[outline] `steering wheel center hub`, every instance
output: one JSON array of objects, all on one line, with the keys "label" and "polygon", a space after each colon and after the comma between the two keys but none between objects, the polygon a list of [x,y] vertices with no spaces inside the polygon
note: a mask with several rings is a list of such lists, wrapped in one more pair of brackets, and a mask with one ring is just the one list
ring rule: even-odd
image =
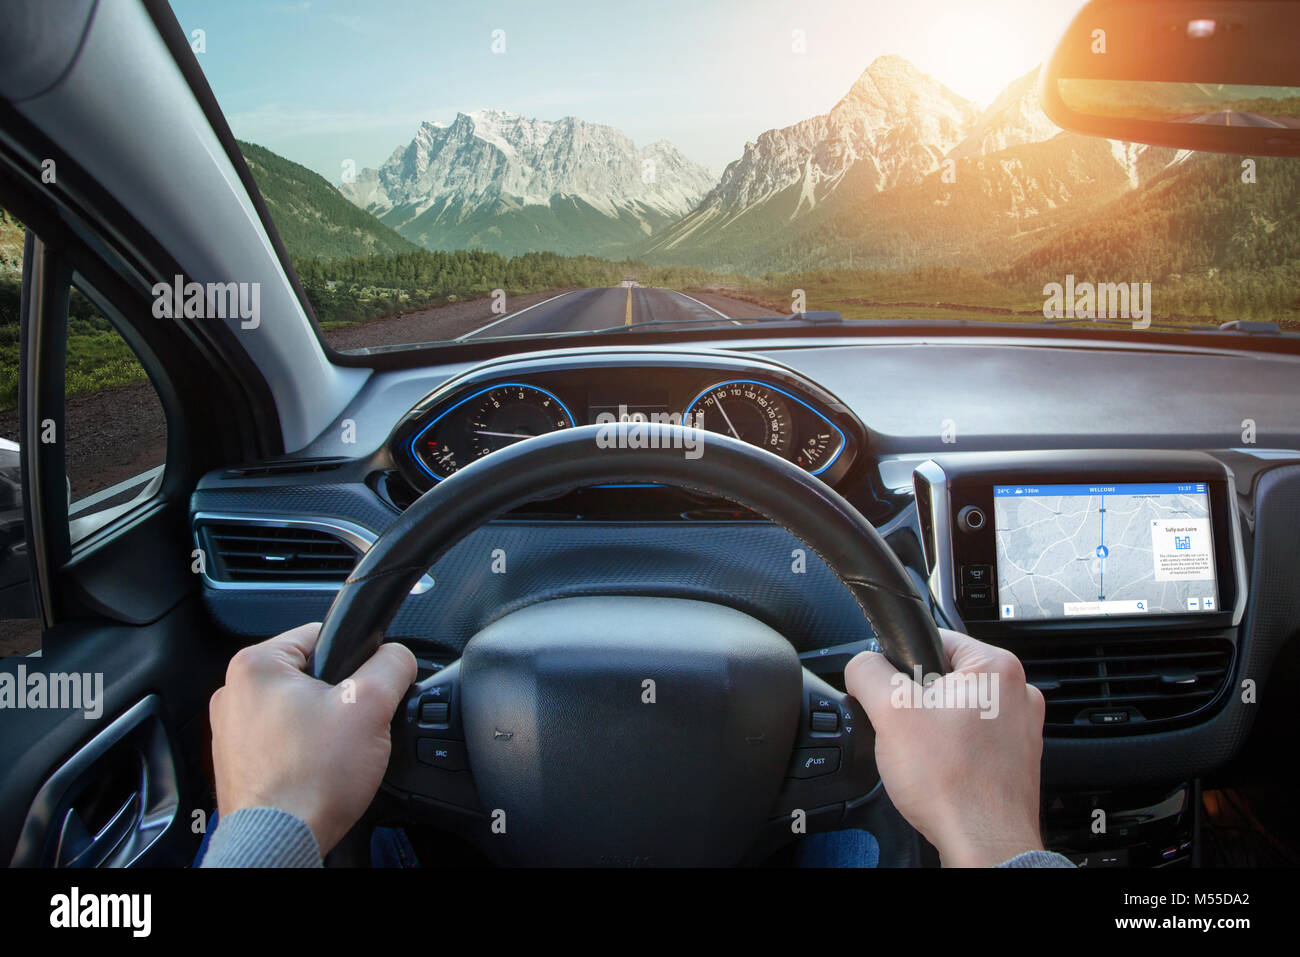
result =
[{"label": "steering wheel center hub", "polygon": [[782,636],[752,617],[724,606],[672,598],[589,597],[554,600],[527,607],[488,626],[467,644],[461,663],[462,710],[468,755],[484,810],[495,817],[503,856],[528,864],[685,866],[735,863],[773,810],[799,726],[802,672],[796,652]]}]

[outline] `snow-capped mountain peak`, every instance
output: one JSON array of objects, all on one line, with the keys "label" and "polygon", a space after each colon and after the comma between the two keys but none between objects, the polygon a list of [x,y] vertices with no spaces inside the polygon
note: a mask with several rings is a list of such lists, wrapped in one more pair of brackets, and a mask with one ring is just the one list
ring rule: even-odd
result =
[{"label": "snow-capped mountain peak", "polygon": [[[450,124],[421,123],[410,143],[397,149],[379,169],[362,169],[354,182],[341,187],[345,196],[416,241],[428,241],[432,232],[414,224],[434,209],[441,226],[497,212],[515,213],[533,207],[552,210],[576,205],[646,234],[664,220],[680,217],[692,208],[712,185],[713,175],[662,140],[640,149],[620,130],[569,116],[556,120],[535,119],[495,108],[457,114]],[[546,248],[543,236],[523,237],[525,248]],[[488,235],[483,244],[496,249]],[[510,241],[500,247],[516,249]]]},{"label": "snow-capped mountain peak", "polygon": [[1010,147],[1049,140],[1062,131],[1046,116],[1039,103],[1037,88],[1041,68],[1036,66],[1007,86],[991,105],[984,111],[968,134],[949,154],[954,159],[990,154]]},{"label": "snow-capped mountain peak", "polygon": [[662,239],[662,248],[672,248],[685,239],[709,233],[754,213],[789,222],[814,209],[848,181],[855,191],[878,192],[923,179],[963,137],[976,120],[976,107],[901,57],[889,55],[875,59],[829,112],[780,129],[770,129],[745,146],[742,156],[727,167],[717,185],[688,219]]}]

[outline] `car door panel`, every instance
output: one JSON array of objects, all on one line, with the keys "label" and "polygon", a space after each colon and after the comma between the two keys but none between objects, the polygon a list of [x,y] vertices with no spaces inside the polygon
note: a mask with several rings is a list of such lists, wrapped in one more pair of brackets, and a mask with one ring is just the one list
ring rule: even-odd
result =
[{"label": "car door panel", "polygon": [[[200,755],[204,753],[207,700],[219,682],[230,650],[214,635],[198,600],[192,597],[154,623],[145,626],[65,625],[47,635],[47,652],[40,656],[0,660],[0,674],[15,684],[22,673],[31,687],[33,676],[89,675],[102,681],[102,700],[91,702],[98,716],[88,717],[86,708],[12,708],[4,713],[4,733],[0,738],[0,765],[9,770],[0,782],[0,859],[17,864],[54,865],[67,810],[95,783],[95,760],[75,775],[60,774],[88,744],[131,710],[146,702],[145,717],[157,724],[125,745],[138,759],[142,774],[163,775],[169,764],[174,776],[168,825],[157,829],[159,840],[132,863],[182,864],[189,860],[202,834],[192,828],[196,810],[206,815],[211,805]],[[149,799],[129,812],[137,825],[159,812],[159,802],[169,797],[156,787]],[[110,763],[125,759],[120,751],[89,756]],[[41,827],[24,835],[33,810]],[[108,777],[120,773],[106,763],[100,770]],[[51,780],[55,791],[36,799]]]}]

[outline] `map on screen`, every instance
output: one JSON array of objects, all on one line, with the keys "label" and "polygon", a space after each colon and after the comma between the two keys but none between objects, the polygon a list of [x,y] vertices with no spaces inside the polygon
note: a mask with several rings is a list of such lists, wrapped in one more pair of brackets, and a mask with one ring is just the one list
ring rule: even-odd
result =
[{"label": "map on screen", "polygon": [[1208,492],[1205,483],[1156,483],[1150,484],[1007,485],[994,487],[994,500],[999,616],[1002,620],[1180,614],[1218,611],[1218,598]]}]

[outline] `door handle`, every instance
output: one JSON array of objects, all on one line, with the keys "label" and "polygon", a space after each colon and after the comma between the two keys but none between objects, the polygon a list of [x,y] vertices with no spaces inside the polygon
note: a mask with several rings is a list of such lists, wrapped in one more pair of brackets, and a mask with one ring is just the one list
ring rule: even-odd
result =
[{"label": "door handle", "polygon": [[70,808],[65,815],[61,828],[55,859],[55,866],[62,868],[94,868],[103,866],[134,831],[140,819],[141,795],[139,791],[133,791],[103,827],[93,837],[89,834],[80,815],[75,808]]}]

